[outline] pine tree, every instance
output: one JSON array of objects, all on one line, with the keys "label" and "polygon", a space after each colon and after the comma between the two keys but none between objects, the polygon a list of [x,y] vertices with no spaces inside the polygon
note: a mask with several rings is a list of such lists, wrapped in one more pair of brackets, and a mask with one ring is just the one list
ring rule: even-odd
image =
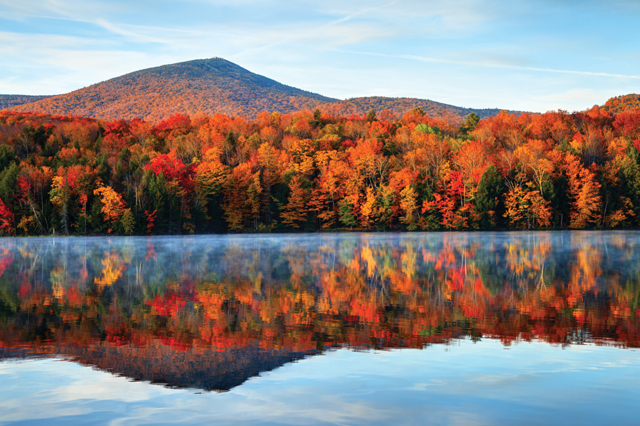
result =
[{"label": "pine tree", "polygon": [[481,177],[475,197],[476,212],[480,215],[480,227],[483,229],[490,229],[499,224],[498,220],[503,216],[503,208],[500,202],[503,198],[505,189],[502,177],[496,167],[491,165]]},{"label": "pine tree", "polygon": [[348,198],[343,198],[339,203],[339,208],[340,220],[346,227],[352,228],[357,225],[356,215],[355,217],[353,206]]},{"label": "pine tree", "polygon": [[135,219],[130,208],[124,209],[124,211],[120,220],[125,234],[130,235],[134,234],[135,224],[136,226]]}]

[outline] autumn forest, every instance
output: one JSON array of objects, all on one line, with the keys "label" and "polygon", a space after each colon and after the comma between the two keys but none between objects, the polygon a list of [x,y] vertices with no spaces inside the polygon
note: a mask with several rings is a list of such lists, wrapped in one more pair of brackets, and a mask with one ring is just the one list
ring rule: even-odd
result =
[{"label": "autumn forest", "polygon": [[636,97],[620,97],[581,113],[554,112],[516,115],[504,112],[484,120],[473,113],[465,117],[431,117],[418,107],[400,115],[386,109],[362,115],[340,116],[328,110],[303,111],[286,114],[262,112],[252,119],[222,115],[174,115],[155,124],[138,119],[107,121],[87,118],[0,111],[0,230],[3,235],[122,235],[343,230],[407,230],[580,229],[638,228],[640,221],[640,111],[632,102]]}]

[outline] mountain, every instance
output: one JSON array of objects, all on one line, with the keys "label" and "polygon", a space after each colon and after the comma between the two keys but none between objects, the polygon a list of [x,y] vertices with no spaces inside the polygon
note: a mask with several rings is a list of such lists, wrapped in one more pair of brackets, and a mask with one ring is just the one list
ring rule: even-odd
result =
[{"label": "mountain", "polygon": [[316,355],[317,351],[300,352],[283,349],[265,349],[257,347],[250,347],[221,350],[214,348],[184,348],[180,350],[154,341],[146,346],[138,346],[130,344],[120,345],[111,345],[104,342],[99,344],[91,343],[81,345],[73,344],[30,345],[24,348],[3,347],[0,342],[0,362],[7,360],[25,360],[47,357],[62,357],[66,360],[89,366],[137,381],[144,381],[176,388],[202,389],[208,391],[226,391],[240,385],[250,378],[306,357]]},{"label": "mountain", "polygon": [[[424,99],[384,97],[374,96],[376,97],[362,97],[349,99],[337,102],[331,105],[333,110],[341,115],[348,115],[353,114],[360,115],[365,114],[372,109],[378,112],[386,109],[398,114],[402,114],[415,108],[420,108],[429,115],[435,117],[447,117],[454,116],[465,117],[471,113],[475,113],[482,118],[485,118],[497,115],[502,110],[497,108],[487,109],[478,109],[459,107],[430,100]],[[516,111],[507,111],[513,113],[519,114],[522,112]]]},{"label": "mountain", "polygon": [[379,111],[387,109],[399,115],[419,106],[431,116],[446,117],[463,117],[473,112],[483,118],[496,115],[500,109],[475,109],[458,107],[424,99],[373,97],[363,97],[344,100],[334,99],[285,85],[263,76],[251,72],[222,58],[211,58],[167,65],[141,70],[86,87],[69,93],[50,97],[31,97],[16,95],[0,95],[0,109],[12,109],[17,111],[46,113],[54,115],[86,116],[109,120],[141,118],[151,121],[157,121],[176,113],[192,114],[199,113],[207,114],[222,113],[232,116],[241,115],[250,118],[263,111],[276,111],[287,113],[303,109],[320,109],[344,115],[354,114],[363,115],[372,109]]},{"label": "mountain", "polygon": [[0,95],[0,110],[11,109],[16,106],[29,103],[37,102],[37,101],[51,97],[52,96],[42,96],[20,95]]},{"label": "mountain", "polygon": [[271,111],[276,110],[285,113],[303,109],[312,109],[321,104],[337,100],[288,86],[266,77],[255,74],[233,63],[220,58],[212,58],[185,62],[141,70],[96,84],[65,94],[17,106],[14,110],[53,114],[95,117],[105,119],[125,119],[142,118],[153,121],[161,119],[175,113],[193,114],[198,112],[206,114],[220,113],[252,117],[264,110]]}]

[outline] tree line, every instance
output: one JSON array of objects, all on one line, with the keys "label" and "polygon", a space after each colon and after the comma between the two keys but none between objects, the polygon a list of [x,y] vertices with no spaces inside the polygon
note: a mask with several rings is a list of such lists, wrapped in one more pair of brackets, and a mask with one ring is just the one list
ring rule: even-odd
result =
[{"label": "tree line", "polygon": [[344,117],[317,110],[286,114],[262,112],[254,120],[223,115],[174,115],[156,124],[137,119],[106,121],[84,118],[13,112],[0,112],[0,231],[5,235],[40,235],[161,234],[343,230],[423,230],[632,228],[640,225],[640,109],[596,108],[571,114],[560,110],[543,114],[501,114],[481,120],[474,113],[465,118],[432,118],[418,107],[400,116],[388,110]]}]

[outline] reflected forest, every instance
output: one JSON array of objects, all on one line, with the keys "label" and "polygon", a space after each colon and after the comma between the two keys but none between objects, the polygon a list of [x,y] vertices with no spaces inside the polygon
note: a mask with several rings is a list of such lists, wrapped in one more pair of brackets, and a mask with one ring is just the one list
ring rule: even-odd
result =
[{"label": "reflected forest", "polygon": [[540,341],[556,345],[596,344],[630,348],[640,347],[640,254],[637,249],[637,232],[554,232],[526,233],[440,233],[267,236],[117,237],[3,239],[0,244],[0,356],[5,359],[57,355],[129,377],[179,387],[224,390],[237,386],[250,377],[283,364],[335,348],[368,349],[423,348],[435,344],[451,344],[457,339],[500,339],[506,346],[525,341]]}]

